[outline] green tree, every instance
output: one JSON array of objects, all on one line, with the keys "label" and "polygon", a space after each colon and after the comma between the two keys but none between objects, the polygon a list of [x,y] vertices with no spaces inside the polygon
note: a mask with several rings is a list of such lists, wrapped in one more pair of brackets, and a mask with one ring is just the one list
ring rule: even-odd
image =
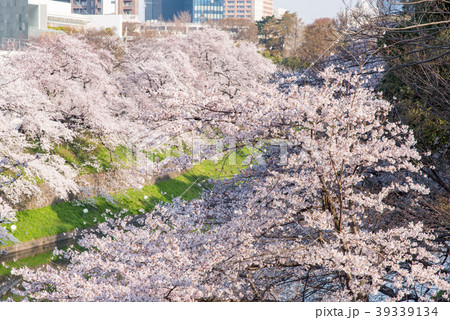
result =
[{"label": "green tree", "polygon": [[295,34],[298,34],[298,28],[302,21],[297,17],[296,13],[292,13],[286,12],[282,18],[278,19],[272,16],[266,17],[262,20],[257,22],[259,33],[261,37],[261,43],[272,56],[280,56],[284,57],[288,55],[289,42]]},{"label": "green tree", "polygon": [[450,88],[449,77],[450,65],[449,61],[450,45],[450,2],[441,0],[426,1],[408,0],[399,10],[392,13],[392,21],[396,21],[392,27],[384,28],[385,34],[379,45],[388,64],[388,71],[382,88],[388,98],[398,97],[400,104],[400,112],[406,122],[415,129],[416,136],[422,148],[433,151],[441,149],[449,143]]}]

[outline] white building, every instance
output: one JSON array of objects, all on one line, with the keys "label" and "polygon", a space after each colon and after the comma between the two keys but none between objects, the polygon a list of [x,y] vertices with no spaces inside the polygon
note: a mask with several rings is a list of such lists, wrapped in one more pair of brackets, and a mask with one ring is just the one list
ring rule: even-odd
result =
[{"label": "white building", "polygon": [[103,8],[103,14],[106,15],[113,14],[117,14],[118,10],[116,0],[103,0],[103,5],[102,10]]},{"label": "white building", "polygon": [[279,8],[275,8],[274,11],[274,17],[277,19],[281,19],[286,12],[288,11],[287,9]]},{"label": "white building", "polygon": [[71,4],[57,1],[47,0],[28,0],[29,12],[29,36],[32,37],[42,36],[44,34],[54,32],[47,27],[65,27],[86,28],[90,21],[86,16],[80,15],[75,15],[71,13]]},{"label": "white building", "polygon": [[115,15],[115,0],[104,0],[103,5],[104,10],[106,10],[105,14],[97,15],[73,14],[72,11],[71,3],[62,2],[50,0],[29,0],[29,37],[37,37],[52,33],[61,33],[47,27],[69,27],[85,29],[91,28],[94,29],[104,29],[109,28],[115,30],[117,36],[122,37],[123,22],[128,21],[139,22],[138,17],[134,15]]},{"label": "white building", "polygon": [[263,0],[254,0],[254,5],[253,9],[254,15],[253,19],[254,21],[258,21],[262,19],[263,17],[264,8],[264,4]]}]

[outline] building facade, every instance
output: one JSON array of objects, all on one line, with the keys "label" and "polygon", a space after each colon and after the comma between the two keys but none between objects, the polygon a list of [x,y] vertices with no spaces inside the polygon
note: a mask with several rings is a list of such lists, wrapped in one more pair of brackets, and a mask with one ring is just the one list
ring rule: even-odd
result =
[{"label": "building facade", "polygon": [[28,0],[0,0],[0,46],[4,39],[26,39],[28,36]]},{"label": "building facade", "polygon": [[274,11],[274,16],[276,19],[280,19],[282,18],[284,14],[288,12],[288,10],[283,8],[275,8]]},{"label": "building facade", "polygon": [[162,14],[162,4],[163,0],[145,0],[145,19],[146,21],[151,20],[161,20]]},{"label": "building facade", "polygon": [[254,20],[256,6],[259,0],[225,0],[225,18],[232,19],[239,19]]},{"label": "building facade", "polygon": [[190,1],[186,1],[187,5],[186,8],[189,9],[185,11],[191,12],[192,22],[197,23],[203,23],[209,20],[219,20],[224,19],[224,4],[225,0],[192,0]]},{"label": "building facade", "polygon": [[109,14],[132,15],[139,15],[139,0],[71,0],[72,8],[72,12],[78,14]]},{"label": "building facade", "polygon": [[78,14],[102,14],[102,0],[72,0],[71,2],[72,8],[72,12]]},{"label": "building facade", "polygon": [[52,27],[69,27],[84,30],[90,21],[85,16],[72,14],[70,1],[34,0],[28,0],[28,11],[29,15],[28,34],[29,38],[53,36],[64,32],[52,29]]},{"label": "building facade", "polygon": [[232,19],[244,19],[253,21],[257,21],[267,16],[273,15],[273,0],[225,0],[225,18]]},{"label": "building facade", "polygon": [[263,18],[267,16],[272,16],[274,13],[273,0],[262,0],[263,10],[262,15],[263,16],[259,19],[256,20],[260,20]]},{"label": "building facade", "polygon": [[175,19],[173,18],[183,12],[189,13],[191,17],[191,21],[195,23],[202,23],[211,20],[219,20],[225,18],[224,11],[225,0],[145,0],[145,20],[158,20],[171,21]]},{"label": "building facade", "polygon": [[117,7],[117,14],[130,15],[138,15],[139,13],[139,0],[115,0]]},{"label": "building facade", "polygon": [[[168,21],[173,20],[174,16],[180,13],[180,12],[187,11],[186,4],[189,2],[186,0],[162,0],[161,7],[161,15],[163,19],[163,20]],[[158,19],[160,18],[159,16]]]}]

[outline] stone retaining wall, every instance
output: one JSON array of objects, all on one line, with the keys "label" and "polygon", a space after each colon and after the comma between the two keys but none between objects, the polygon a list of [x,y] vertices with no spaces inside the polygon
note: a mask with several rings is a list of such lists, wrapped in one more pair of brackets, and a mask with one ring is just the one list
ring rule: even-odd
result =
[{"label": "stone retaining wall", "polygon": [[[97,226],[93,226],[88,228],[80,230],[77,230],[60,234],[29,241],[12,245],[3,249],[3,253],[0,253],[0,262],[4,262],[44,253],[52,250],[56,248],[63,248],[76,243],[82,236],[84,232],[98,232]],[[138,227],[142,225],[138,223],[138,219],[145,217],[145,214],[134,215],[129,221],[128,224],[132,224]]]},{"label": "stone retaining wall", "polygon": [[3,249],[3,253],[0,256],[0,262],[13,260],[35,255],[53,250],[56,247],[61,248],[75,243],[79,239],[81,235],[81,231],[74,231],[65,233],[46,237],[22,243],[15,244],[10,246]]}]

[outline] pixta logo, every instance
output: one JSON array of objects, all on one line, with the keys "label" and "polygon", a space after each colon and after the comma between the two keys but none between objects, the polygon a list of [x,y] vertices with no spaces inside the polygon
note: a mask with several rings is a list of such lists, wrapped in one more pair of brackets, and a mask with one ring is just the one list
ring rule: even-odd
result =
[{"label": "pixta logo", "polygon": [[359,309],[356,309],[349,307],[347,311],[342,308],[328,308],[324,307],[322,308],[314,310],[316,311],[315,317],[316,319],[324,317],[336,317],[355,318],[359,316]]}]

